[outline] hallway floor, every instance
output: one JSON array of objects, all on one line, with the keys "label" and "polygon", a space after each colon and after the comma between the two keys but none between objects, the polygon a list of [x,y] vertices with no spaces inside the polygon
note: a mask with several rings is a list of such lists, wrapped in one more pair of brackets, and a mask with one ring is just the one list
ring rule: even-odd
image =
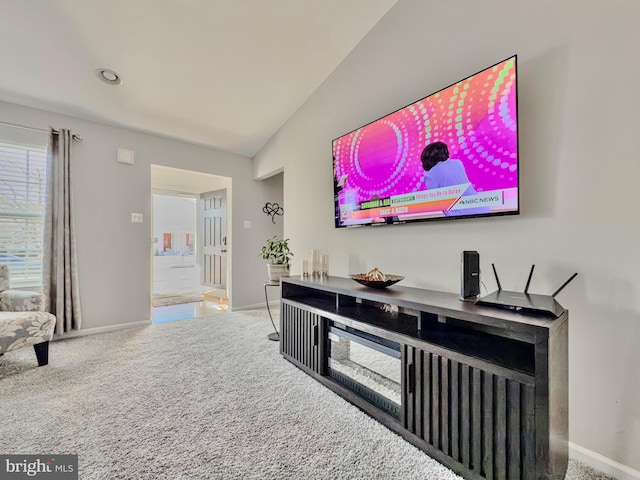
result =
[{"label": "hallway floor", "polygon": [[152,307],[152,323],[156,324],[180,320],[189,319],[206,316],[226,311],[227,306],[222,304],[210,301],[196,302],[156,307]]}]

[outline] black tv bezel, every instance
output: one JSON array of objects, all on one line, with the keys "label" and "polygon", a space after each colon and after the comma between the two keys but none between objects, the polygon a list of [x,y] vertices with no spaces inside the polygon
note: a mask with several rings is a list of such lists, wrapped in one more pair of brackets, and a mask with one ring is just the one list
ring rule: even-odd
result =
[{"label": "black tv bezel", "polygon": [[517,210],[505,212],[499,212],[453,216],[429,217],[403,220],[386,223],[365,223],[353,225],[340,225],[339,214],[337,210],[337,200],[334,189],[334,199],[333,203],[334,215],[334,224],[336,229],[341,228],[376,227],[384,226],[447,220],[464,220],[476,218],[487,218],[507,216],[520,215],[521,211],[520,203],[520,192],[521,188],[520,179],[520,136],[518,68],[517,54],[513,54],[495,63],[446,86],[376,119],[339,136],[334,138],[331,143],[332,173],[333,181],[335,184],[335,159],[333,156],[333,148],[335,141],[356,131],[366,127],[396,113],[414,104],[437,94],[453,86],[494,67],[513,58],[515,65],[515,78],[516,90],[515,94],[516,108],[516,118],[517,182]]}]

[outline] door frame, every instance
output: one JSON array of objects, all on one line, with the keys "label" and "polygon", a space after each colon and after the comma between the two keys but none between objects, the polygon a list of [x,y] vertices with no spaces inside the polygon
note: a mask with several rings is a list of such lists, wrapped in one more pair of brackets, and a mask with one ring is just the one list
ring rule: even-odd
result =
[{"label": "door frame", "polygon": [[[149,198],[151,214],[153,216],[153,193],[181,194],[198,198],[201,193],[218,189],[226,188],[227,192],[227,280],[226,295],[229,309],[232,305],[233,289],[233,193],[233,179],[230,175],[219,174],[185,168],[174,167],[152,163],[150,167],[150,194]],[[149,238],[149,260],[151,264],[148,270],[150,273],[149,282],[153,281],[153,227],[152,222],[146,222],[148,226]],[[149,300],[151,301],[153,286],[149,284]],[[202,235],[202,231],[196,230],[196,235]],[[197,228],[200,229],[199,222]]]}]

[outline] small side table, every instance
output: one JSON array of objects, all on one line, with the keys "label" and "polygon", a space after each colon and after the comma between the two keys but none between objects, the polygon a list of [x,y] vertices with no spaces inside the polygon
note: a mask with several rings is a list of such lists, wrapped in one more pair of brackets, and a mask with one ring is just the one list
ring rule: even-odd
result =
[{"label": "small side table", "polygon": [[280,282],[275,282],[269,281],[264,283],[265,299],[268,311],[272,324],[274,328],[274,332],[269,334],[267,338],[273,341],[280,341],[280,336],[275,325],[270,308],[269,303],[267,291],[268,291],[267,287],[280,287]]}]

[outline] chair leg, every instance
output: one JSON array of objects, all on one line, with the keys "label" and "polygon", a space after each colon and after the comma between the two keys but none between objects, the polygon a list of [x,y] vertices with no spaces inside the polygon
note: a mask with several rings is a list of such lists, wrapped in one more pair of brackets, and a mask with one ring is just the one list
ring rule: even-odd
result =
[{"label": "chair leg", "polygon": [[33,345],[35,352],[39,367],[40,366],[48,365],[48,353],[49,341]]}]

